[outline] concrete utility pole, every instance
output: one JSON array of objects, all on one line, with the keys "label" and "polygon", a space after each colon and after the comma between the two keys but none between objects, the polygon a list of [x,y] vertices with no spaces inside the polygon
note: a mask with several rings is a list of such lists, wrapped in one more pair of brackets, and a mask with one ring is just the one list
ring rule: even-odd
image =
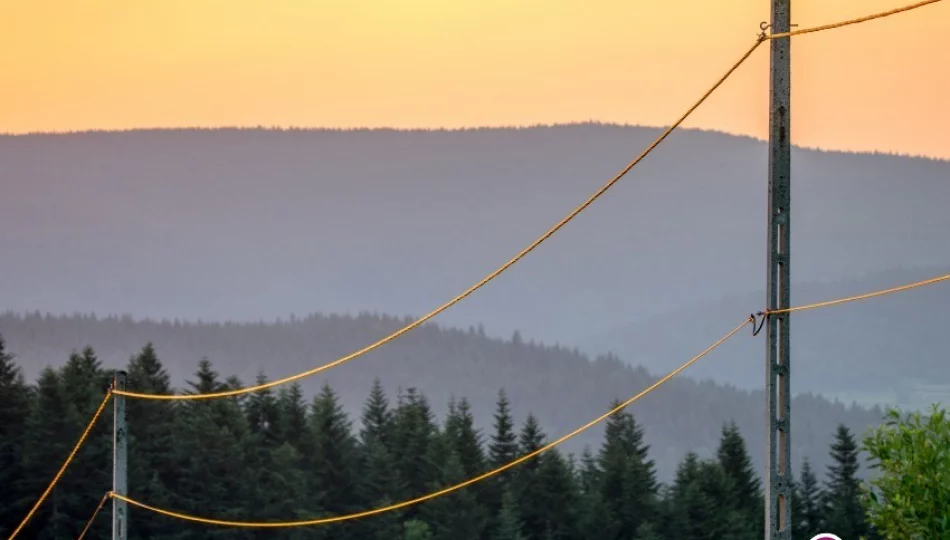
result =
[{"label": "concrete utility pole", "polygon": [[[126,397],[121,395],[113,395],[114,409],[114,460],[113,493],[127,496],[127,445],[126,410]],[[113,507],[112,540],[127,540],[127,502],[113,498]],[[126,371],[116,371],[113,387],[117,390],[126,390]]]},{"label": "concrete utility pole", "polygon": [[[791,38],[771,39],[769,166],[767,310],[790,308],[790,50]],[[768,439],[767,474],[765,484],[765,540],[791,540],[790,394],[789,389],[790,367],[789,313],[768,314],[767,325],[766,381]],[[771,21],[769,29],[770,33],[784,33],[790,30],[791,0],[771,0]]]}]

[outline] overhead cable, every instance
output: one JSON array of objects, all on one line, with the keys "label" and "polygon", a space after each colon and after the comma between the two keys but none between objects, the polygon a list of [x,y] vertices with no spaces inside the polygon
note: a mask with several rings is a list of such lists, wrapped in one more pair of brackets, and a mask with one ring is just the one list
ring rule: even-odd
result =
[{"label": "overhead cable", "polygon": [[10,536],[8,540],[14,540],[33,516],[37,510],[49,495],[52,490],[60,480],[63,474],[67,468],[74,459],[78,451],[83,444],[105,408],[112,395],[111,390],[104,398],[67,458],[45,490],[30,510]]},{"label": "overhead cable", "polygon": [[264,383],[246,387],[215,392],[191,394],[152,394],[115,389],[114,394],[132,398],[158,400],[190,400],[219,398],[251,393],[302,379],[338,366],[378,348],[418,327],[459,302],[479,289],[523,258],[579,214],[605,193],[648,155],[678,127],[717,89],[726,81],[763,41],[761,37],[709,88],[672,124],[666,128],[662,132],[651,144],[614,176],[565,217],[515,256],[463,292],[424,316],[412,322],[383,338],[358,350],[331,362],[300,373]]},{"label": "overhead cable", "polygon": [[639,393],[619,404],[606,413],[596,418],[534,451],[523,455],[503,465],[462,482],[419,497],[374,509],[344,515],[308,520],[269,522],[237,521],[196,516],[156,507],[120,494],[110,493],[111,497],[125,502],[133,506],[172,518],[211,525],[248,528],[284,528],[312,526],[353,520],[393,511],[422,503],[449,494],[497,475],[554,448],[617,413],[652,392],[718,347],[754,320],[750,317],[737,326],[703,351],[655,382]]}]

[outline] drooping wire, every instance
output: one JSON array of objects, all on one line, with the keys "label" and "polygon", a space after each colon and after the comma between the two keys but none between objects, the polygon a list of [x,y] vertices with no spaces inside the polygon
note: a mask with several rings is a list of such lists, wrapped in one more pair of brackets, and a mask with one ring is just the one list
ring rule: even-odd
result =
[{"label": "drooping wire", "polygon": [[923,1],[886,11],[846,20],[828,24],[794,30],[788,32],[776,33],[767,35],[765,39],[777,39],[830,30],[883,18],[913,10],[942,1],[943,0],[923,0]]},{"label": "drooping wire", "polygon": [[762,42],[760,38],[707,90],[672,124],[665,129],[651,144],[619,172],[564,218],[515,256],[471,287],[436,309],[387,336],[367,346],[331,362],[291,376],[248,387],[208,393],[190,394],[153,394],[133,392],[126,390],[114,390],[115,394],[132,398],[158,400],[189,400],[218,398],[250,393],[295,381],[333,368],[365,354],[390,342],[418,327],[459,302],[479,289],[516,263],[569,222],[601,196],[647,156],[677,128],[717,89],[737,70]]},{"label": "drooping wire", "polygon": [[98,515],[110,497],[110,493],[106,492],[103,496],[99,503],[90,517],[87,521],[82,531],[76,540],[83,540],[88,531]]},{"label": "drooping wire", "polygon": [[873,298],[904,291],[944,281],[950,280],[950,274],[944,275],[891,288],[853,296],[803,305],[780,309],[770,310],[764,310],[758,313],[763,315],[778,314],[809,310],[817,309],[851,302]]},{"label": "drooping wire", "polygon": [[251,393],[302,379],[338,366],[380,347],[425,323],[475,292],[522,259],[594,202],[638,164],[690,116],[752,53],[763,41],[834,29],[886,17],[936,3],[942,0],[925,0],[917,3],[887,11],[825,25],[768,35],[763,32],[753,46],[675,122],[664,130],[647,148],[573,211],[508,261],[460,294],[429,313],[385,337],[369,345],[327,364],[290,376],[265,383],[238,389],[199,394],[151,394],[117,390],[117,394],[132,398],[162,400],[189,400],[217,398]]},{"label": "drooping wire", "polygon": [[622,410],[655,390],[717,348],[747,325],[753,323],[753,318],[749,317],[700,353],[632,397],[621,403],[604,414],[532,452],[526,454],[506,464],[462,482],[416,498],[374,509],[338,516],[309,520],[274,522],[247,522],[200,517],[155,507],[119,494],[109,492],[110,496],[136,507],[169,517],[187,521],[212,525],[247,528],[283,528],[312,526],[353,520],[388,512],[419,504],[449,494],[497,475],[537,456],[565,442]]},{"label": "drooping wire", "polygon": [[[216,525],[240,527],[294,527],[324,524],[361,518],[394,510],[421,503],[442,496],[491,477],[532,458],[564,442],[621,410],[652,391],[712,351],[748,324],[752,324],[756,334],[756,316],[750,315],[745,321],[701,353],[662,378],[642,392],[622,403],[616,408],[532,453],[523,456],[503,466],[461,483],[418,498],[376,509],[342,516],[302,521],[270,522],[241,522],[199,517],[154,507],[121,495],[110,493],[111,496],[137,507],[170,517],[184,520]],[[900,286],[859,295],[767,312],[759,312],[759,315],[765,315],[822,308],[891,294],[950,280],[950,274],[910,283]]]},{"label": "drooping wire", "polygon": [[78,451],[85,441],[112,396],[112,389],[109,390],[87,426],[65,461],[40,497],[10,536],[8,540],[13,540],[22,530],[48,496],[52,490],[59,481],[67,468],[74,459]]},{"label": "drooping wire", "polygon": [[[135,398],[165,400],[189,400],[231,396],[253,392],[294,381],[334,367],[373,350],[423,324],[473,293],[523,258],[589,206],[615,184],[654,149],[713,93],[752,53],[764,41],[829,30],[891,16],[940,2],[942,0],[925,0],[920,2],[883,12],[829,24],[768,35],[763,32],[753,46],[673,124],[664,130],[660,136],[623,169],[563,219],[511,259],[467,290],[428,314],[377,342],[328,364],[292,376],[251,387],[207,394],[175,395],[146,394],[110,389],[71,452],[43,493],[8,539],[13,540],[27,524],[58,482],[91,431],[113,393]],[[172,517],[212,524],[248,527],[268,527],[314,525],[364,517],[420,503],[452,492],[500,473],[560,444],[624,408],[658,387],[731,337],[747,324],[755,324],[755,316],[750,316],[747,320],[700,354],[647,389],[598,418],[545,446],[494,470],[459,484],[419,498],[382,508],[344,516],[299,522],[267,523],[233,522],[195,517],[156,508],[111,492],[102,499],[79,538],[83,537],[103,506],[107,497],[117,498],[135,506]],[[949,274],[934,278],[876,292],[829,301],[775,310],[761,311],[760,316],[821,308],[898,292],[950,279]]]}]

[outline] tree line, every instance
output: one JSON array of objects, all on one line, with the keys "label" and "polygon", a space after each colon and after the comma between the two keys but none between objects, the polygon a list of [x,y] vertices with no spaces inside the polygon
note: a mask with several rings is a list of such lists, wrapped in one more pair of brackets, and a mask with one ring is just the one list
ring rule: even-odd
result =
[{"label": "tree line", "polygon": [[[345,363],[319,377],[301,379],[301,387],[308,400],[328,380],[351,418],[358,419],[365,396],[377,377],[393,399],[401,388],[414,387],[428,398],[434,414],[443,419],[452,395],[467,397],[478,428],[489,434],[499,387],[507,391],[517,424],[522,424],[529,410],[549,433],[565,433],[603,413],[613,396],[624,398],[656,382],[658,374],[638,365],[647,359],[665,357],[676,364],[704,348],[708,343],[673,354],[658,350],[624,360],[614,355],[590,357],[566,347],[537,343],[515,332],[510,339],[492,339],[479,327],[463,329],[426,324],[353,362]],[[94,344],[97,357],[108,367],[122,366],[146,343],[153,343],[175,387],[183,388],[193,374],[198,358],[211,358],[221,371],[250,383],[263,365],[271,377],[303,371],[346,355],[410,323],[412,319],[369,314],[354,315],[314,314],[281,322],[255,323],[206,323],[138,320],[131,317],[111,317],[0,313],[0,332],[15,352],[27,380],[37,380],[44,365],[60,365],[79,345]],[[637,423],[645,429],[650,444],[665,451],[653,453],[658,479],[671,483],[680,460],[690,449],[708,456],[718,445],[722,420],[733,419],[746,440],[756,470],[764,470],[766,431],[762,416],[764,390],[747,391],[697,378],[697,364],[636,405]],[[883,410],[864,408],[802,392],[797,382],[791,419],[793,467],[798,470],[806,456],[814,467],[824,471],[831,463],[827,450],[828,438],[841,422],[858,434],[881,422]],[[602,423],[566,442],[562,449],[579,455],[585,446],[598,447],[604,434]],[[743,347],[754,345],[748,334],[705,360],[715,367],[735,362]],[[763,373],[764,365],[756,360],[746,368]],[[724,331],[711,326],[706,333],[712,340]]]},{"label": "tree line", "polygon": [[[128,400],[129,456],[129,496],[155,506],[217,519],[272,521],[320,518],[361,511],[417,497],[483,473],[543,446],[550,436],[531,413],[517,426],[506,393],[499,390],[491,430],[479,431],[467,398],[451,399],[447,413],[439,422],[424,394],[409,387],[390,397],[377,379],[365,401],[360,418],[350,420],[329,384],[308,401],[297,384],[231,398],[173,402]],[[299,529],[242,529],[187,523],[130,507],[129,538],[159,540],[284,538],[288,539],[469,540],[618,540],[696,539],[740,540],[761,538],[763,527],[763,491],[738,428],[731,421],[722,425],[718,449],[708,458],[690,452],[683,456],[671,483],[658,482],[652,454],[664,452],[644,443],[644,429],[628,409],[608,418],[601,444],[575,455],[554,449],[492,478],[428,502],[352,521]],[[29,385],[0,338],[0,536],[8,535],[47,485],[103,397],[113,376],[90,347],[71,355],[63,367],[46,369]],[[805,538],[827,529],[846,539],[871,534],[860,500],[859,449],[849,428],[839,425],[830,447],[831,463],[823,479],[805,462],[794,484],[793,513],[795,538]],[[24,532],[22,538],[75,538],[111,484],[112,418],[105,413],[68,471]],[[128,361],[128,388],[141,392],[167,394],[175,392],[168,373],[150,344]],[[184,391],[202,393],[242,387],[239,379],[220,375],[209,360],[202,359]],[[111,505],[106,505],[86,538],[108,538]]]}]

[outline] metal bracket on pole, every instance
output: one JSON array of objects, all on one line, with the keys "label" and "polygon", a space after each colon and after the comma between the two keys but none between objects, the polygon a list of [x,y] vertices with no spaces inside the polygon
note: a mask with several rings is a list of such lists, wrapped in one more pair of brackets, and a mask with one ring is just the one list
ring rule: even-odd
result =
[{"label": "metal bracket on pole", "polygon": [[[126,400],[124,395],[113,395],[114,413],[114,458],[113,493],[127,496],[127,449]],[[113,497],[112,530],[112,540],[127,540],[128,516],[127,503],[123,501]],[[116,371],[114,382],[114,390],[126,390],[126,371]]]}]

